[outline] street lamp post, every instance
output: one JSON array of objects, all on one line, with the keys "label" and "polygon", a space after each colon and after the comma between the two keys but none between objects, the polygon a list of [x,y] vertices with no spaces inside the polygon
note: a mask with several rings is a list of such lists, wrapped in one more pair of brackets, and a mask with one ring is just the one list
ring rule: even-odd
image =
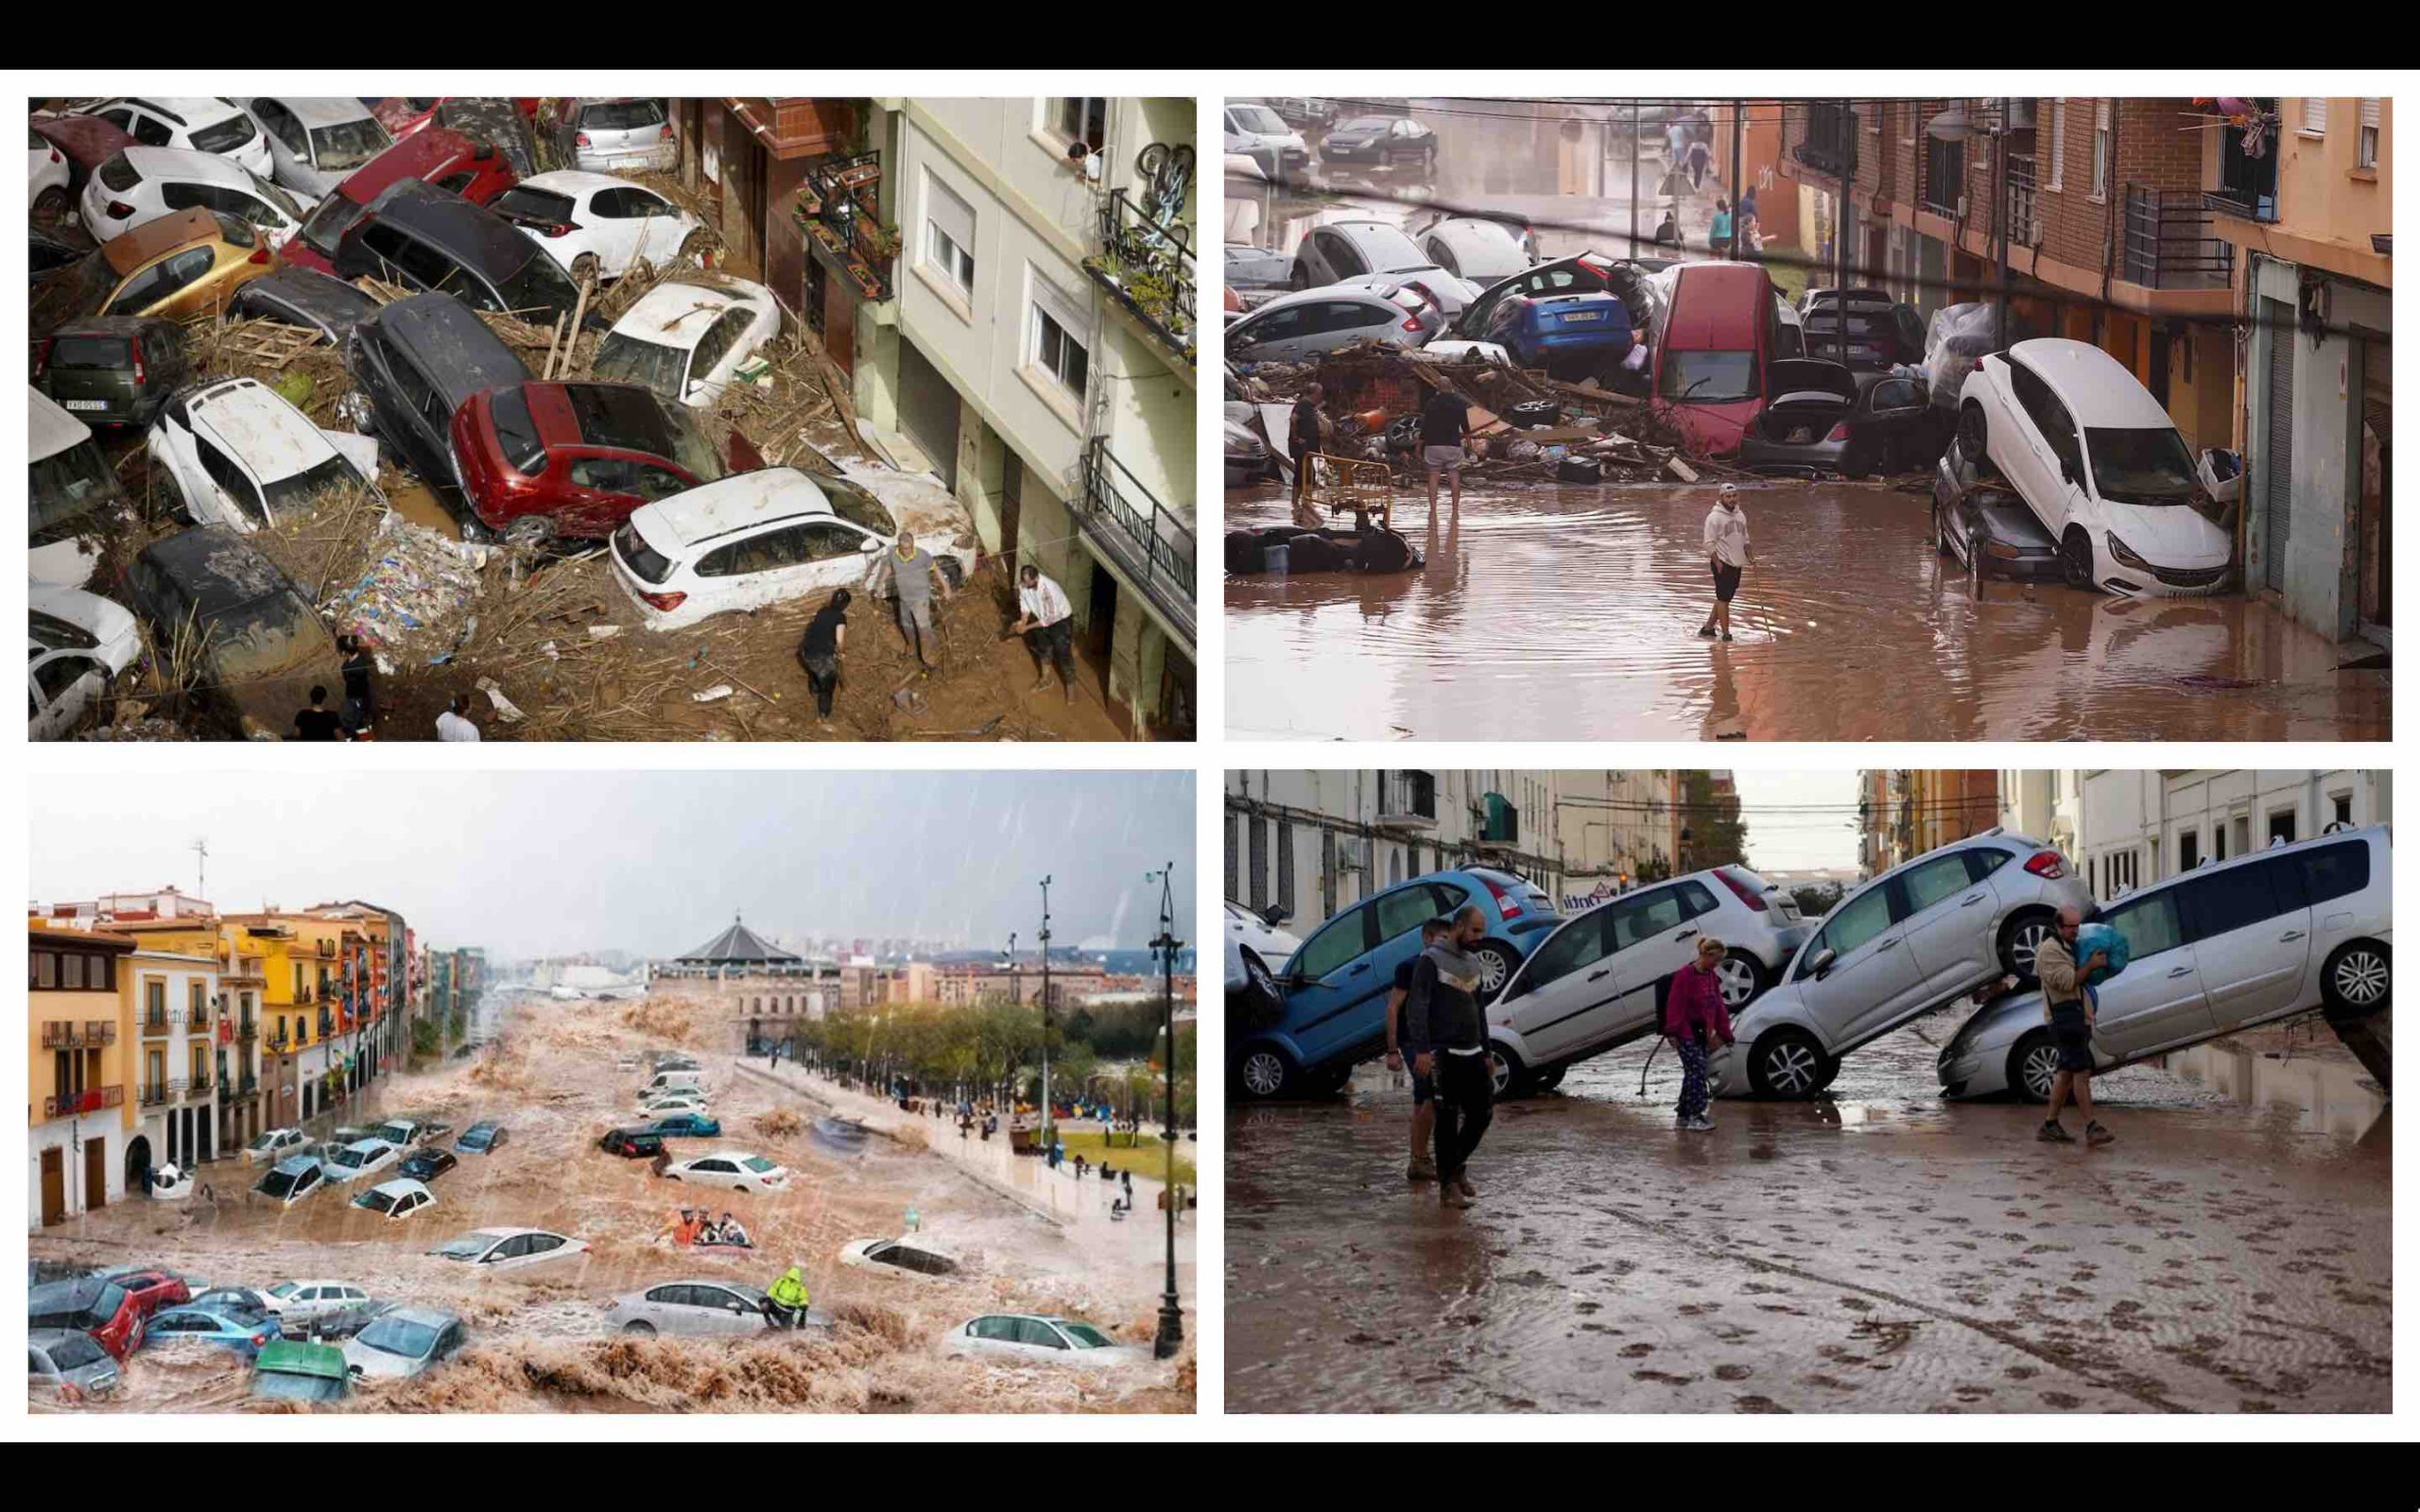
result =
[{"label": "street lamp post", "polygon": [[1166,1102],[1163,1136],[1165,1152],[1164,1199],[1166,1203],[1166,1276],[1153,1357],[1170,1359],[1182,1345],[1183,1332],[1176,1274],[1176,1230],[1180,1207],[1174,1175],[1174,1159],[1177,1131],[1175,1102],[1175,1063],[1178,1048],[1173,1025],[1172,954],[1180,943],[1173,936],[1174,912],[1172,893],[1173,865],[1162,871],[1163,889],[1159,935],[1150,944],[1162,954],[1164,988],[1163,1005],[1166,1065]]},{"label": "street lamp post", "polygon": [[1041,1006],[1043,1032],[1041,1045],[1042,1089],[1041,1125],[1042,1151],[1046,1160],[1050,1144],[1052,1119],[1049,1067],[1050,1004],[1049,999],[1049,945],[1051,937],[1047,896],[1052,878],[1046,875],[1040,882],[1043,903],[1042,927],[1040,934],[1042,959]]}]

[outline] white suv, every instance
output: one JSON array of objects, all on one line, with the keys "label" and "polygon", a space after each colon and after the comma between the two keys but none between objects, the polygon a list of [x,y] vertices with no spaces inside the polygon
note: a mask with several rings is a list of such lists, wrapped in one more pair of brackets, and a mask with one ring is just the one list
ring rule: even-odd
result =
[{"label": "white suv", "polygon": [[1720,1094],[1808,1098],[1829,1085],[1846,1053],[1999,976],[2031,977],[2034,951],[2063,907],[2091,908],[2090,893],[2060,852],[2033,840],[1996,829],[1928,852],[1880,876],[1842,900],[1798,952],[1783,983],[1734,1018],[1737,1046],[1719,1049],[1709,1061]]},{"label": "white suv", "polygon": [[[2391,1002],[2392,838],[2386,826],[2369,826],[2214,863],[2124,896],[2094,917],[2126,937],[2130,961],[2095,989],[2099,1002],[2092,1043],[2097,1070],[2102,1071],[2318,1007],[2341,1028],[2384,1011]],[[1939,1056],[1938,1071],[1945,1096],[1961,1099],[2014,1091],[2030,1101],[2046,1101],[2058,1058],[2038,992],[2000,998],[1963,1023]]]},{"label": "white suv", "polygon": [[1718,970],[1727,1010],[1737,1014],[1766,989],[1810,933],[1794,900],[1743,867],[1723,866],[1634,890],[1564,921],[1530,954],[1488,1010],[1492,1071],[1499,1098],[1557,1086],[1569,1065],[1659,1032],[1666,991],[1674,974],[1695,961],[1700,938],[1720,938],[1728,949]]}]

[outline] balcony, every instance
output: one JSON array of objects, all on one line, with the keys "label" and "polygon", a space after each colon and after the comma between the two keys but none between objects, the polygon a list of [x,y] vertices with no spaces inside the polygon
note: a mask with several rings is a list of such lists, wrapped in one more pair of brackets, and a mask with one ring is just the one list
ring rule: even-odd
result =
[{"label": "balcony", "polygon": [[214,1086],[212,1074],[205,1072],[196,1074],[188,1082],[184,1090],[189,1097],[205,1096],[210,1093]]},{"label": "balcony", "polygon": [[140,1032],[147,1037],[165,1036],[170,1030],[171,1018],[164,1009],[146,1011],[140,1022]]},{"label": "balcony", "polygon": [[43,1102],[43,1115],[45,1119],[91,1113],[122,1107],[124,1100],[124,1088],[120,1085],[87,1088],[79,1092],[46,1097]]},{"label": "balcony", "polygon": [[1113,190],[1102,204],[1099,249],[1083,261],[1088,273],[1145,327],[1189,369],[1196,364],[1196,270],[1186,225],[1156,217],[1121,188]]},{"label": "balcony", "polygon": [[2123,275],[2127,281],[2151,288],[2202,289],[2228,287],[2232,282],[2233,244],[2213,234],[2213,214],[2203,196],[2192,191],[2162,190],[2130,184],[2125,187]]},{"label": "balcony", "polygon": [[258,1025],[254,1021],[247,1020],[239,1025],[236,1036],[237,1041],[248,1046],[258,1039]]},{"label": "balcony", "polygon": [[2039,240],[2033,230],[2039,208],[2037,197],[2036,161],[2032,156],[2011,153],[2007,163],[2008,237],[2011,246],[2033,247]]},{"label": "balcony", "polygon": [[253,1074],[246,1074],[235,1079],[228,1090],[234,1099],[255,1098],[258,1094],[257,1077]]},{"label": "balcony", "polygon": [[799,189],[793,214],[804,232],[810,249],[855,283],[866,300],[880,303],[894,297],[892,277],[901,242],[898,232],[882,225],[877,193],[882,176],[879,154],[868,152],[827,162],[813,169]]},{"label": "balcony", "polygon": [[112,1021],[44,1021],[42,1025],[41,1045],[47,1050],[101,1048],[117,1043],[116,1025]]},{"label": "balcony", "polygon": [[2219,183],[2205,188],[2201,199],[2205,208],[2218,213],[2260,223],[2273,223],[2277,217],[2277,150],[2273,98],[2254,102],[2273,116],[2268,127],[2269,143],[2260,157],[2248,157],[2243,150],[2244,131],[2233,126],[2221,125]]},{"label": "balcony", "polygon": [[1806,106],[1806,134],[1792,151],[1798,162],[1821,173],[1839,179],[1853,161],[1857,150],[1857,112],[1833,103],[1810,102]]},{"label": "balcony", "polygon": [[1195,536],[1190,524],[1156,499],[1109,451],[1105,438],[1095,437],[1084,452],[1081,527],[1088,541],[1101,548],[1142,586],[1155,607],[1181,631],[1186,655],[1191,656],[1196,633],[1195,583]]},{"label": "balcony", "polygon": [[166,1082],[142,1084],[139,1090],[139,1103],[141,1107],[148,1108],[166,1105],[170,1097],[170,1088]]},{"label": "balcony", "polygon": [[1380,827],[1433,833],[1437,820],[1436,787],[1433,773],[1423,770],[1398,770],[1381,772],[1375,823]]},{"label": "balcony", "polygon": [[1482,848],[1505,849],[1517,846],[1519,839],[1519,811],[1505,795],[1491,792],[1482,796],[1478,844]]}]

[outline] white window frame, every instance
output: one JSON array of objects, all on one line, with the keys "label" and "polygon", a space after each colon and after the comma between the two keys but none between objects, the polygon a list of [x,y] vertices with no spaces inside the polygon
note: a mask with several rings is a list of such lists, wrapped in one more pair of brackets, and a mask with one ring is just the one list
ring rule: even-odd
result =
[{"label": "white window frame", "polygon": [[2111,106],[2108,98],[2095,100],[2094,133],[2092,147],[2092,185],[2089,198],[2097,202],[2105,201],[2108,196],[2109,178],[2113,165],[2111,162]]},{"label": "white window frame", "polygon": [[927,170],[925,176],[925,230],[917,264],[948,291],[956,294],[972,311],[977,258],[975,251],[977,221],[974,206]]},{"label": "white window frame", "polygon": [[[1081,137],[1068,132],[1062,124],[1063,106],[1070,99],[1087,102],[1098,97],[1101,106],[1102,144],[1095,151],[1105,150],[1110,131],[1110,114],[1112,100],[1108,97],[1072,96],[1043,97],[1041,102],[1042,117],[1040,128],[1042,132],[1063,144],[1070,144],[1082,141]],[[1089,115],[1089,111],[1080,111],[1080,115]]]},{"label": "white window frame", "polygon": [[2374,172],[2377,166],[2382,129],[2380,97],[2364,97],[2358,100],[2358,120],[2356,160],[2356,170]]},{"label": "white window frame", "polygon": [[1088,397],[1084,387],[1071,386],[1061,369],[1045,363],[1043,351],[1044,322],[1046,318],[1085,353],[1085,386],[1087,387],[1095,359],[1092,345],[1094,335],[1084,302],[1064,291],[1039,268],[1028,264],[1027,303],[1021,365],[1036,387],[1058,402],[1080,408]]},{"label": "white window frame", "polygon": [[2065,98],[2052,99],[2049,174],[2045,188],[2048,192],[2063,192],[2063,165],[2066,147],[2066,102]]}]

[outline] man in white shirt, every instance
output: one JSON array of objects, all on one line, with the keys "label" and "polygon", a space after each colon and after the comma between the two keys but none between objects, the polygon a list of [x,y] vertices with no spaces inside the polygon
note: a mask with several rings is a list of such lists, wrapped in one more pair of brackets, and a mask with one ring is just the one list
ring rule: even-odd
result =
[{"label": "man in white shirt", "polygon": [[475,724],[466,716],[471,703],[468,695],[457,694],[446,710],[437,717],[436,726],[439,738],[441,742],[479,742],[481,737]]},{"label": "man in white shirt", "polygon": [[1717,503],[1704,520],[1703,542],[1716,588],[1716,603],[1707,621],[1698,633],[1701,638],[1731,640],[1730,607],[1749,558],[1748,531],[1744,512],[1739,507],[1737,486],[1725,483],[1720,487]]},{"label": "man in white shirt", "polygon": [[1048,686],[1050,666],[1058,669],[1066,700],[1072,703],[1074,673],[1071,648],[1072,609],[1061,586],[1029,564],[1019,569],[1021,618],[1011,627],[1011,633],[1024,633],[1041,674],[1032,691],[1041,692]]}]

